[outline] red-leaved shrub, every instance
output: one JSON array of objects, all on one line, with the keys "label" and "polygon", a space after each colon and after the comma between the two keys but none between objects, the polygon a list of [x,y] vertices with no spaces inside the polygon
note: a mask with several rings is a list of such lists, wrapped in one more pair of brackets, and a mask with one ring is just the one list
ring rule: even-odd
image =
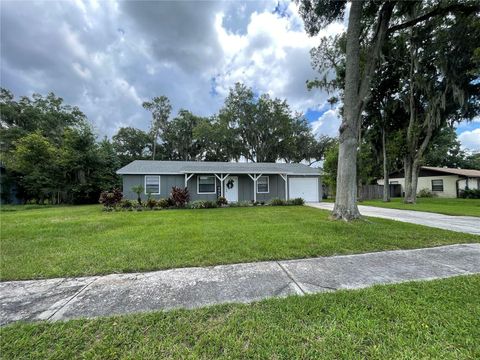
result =
[{"label": "red-leaved shrub", "polygon": [[112,208],[114,207],[122,200],[123,196],[122,192],[117,188],[116,188],[111,191],[103,191],[100,195],[99,202],[104,205],[105,208]]},{"label": "red-leaved shrub", "polygon": [[173,186],[170,194],[170,198],[177,208],[178,207],[183,208],[188,202],[190,198],[188,190],[188,188],[183,188]]}]

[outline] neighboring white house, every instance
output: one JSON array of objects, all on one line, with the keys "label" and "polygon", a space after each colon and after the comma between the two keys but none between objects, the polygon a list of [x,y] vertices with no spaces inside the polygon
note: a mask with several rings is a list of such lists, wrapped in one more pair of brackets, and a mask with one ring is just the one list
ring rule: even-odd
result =
[{"label": "neighboring white house", "polygon": [[[480,170],[450,168],[430,167],[425,166],[420,169],[418,181],[417,192],[423,189],[427,189],[435,194],[439,197],[452,198],[458,197],[461,192],[466,188],[471,189],[480,189]],[[400,184],[402,189],[402,196],[404,193],[405,180],[403,172],[398,172],[390,175],[389,184]],[[384,185],[384,180],[381,179],[376,182],[380,185]]]}]

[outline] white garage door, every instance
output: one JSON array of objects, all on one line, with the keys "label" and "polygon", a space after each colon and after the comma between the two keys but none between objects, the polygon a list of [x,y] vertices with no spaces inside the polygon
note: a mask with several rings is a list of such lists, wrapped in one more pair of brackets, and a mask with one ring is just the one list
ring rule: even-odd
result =
[{"label": "white garage door", "polygon": [[319,189],[318,178],[289,178],[289,199],[298,198],[303,198],[307,202],[319,202],[319,195],[318,193]]}]

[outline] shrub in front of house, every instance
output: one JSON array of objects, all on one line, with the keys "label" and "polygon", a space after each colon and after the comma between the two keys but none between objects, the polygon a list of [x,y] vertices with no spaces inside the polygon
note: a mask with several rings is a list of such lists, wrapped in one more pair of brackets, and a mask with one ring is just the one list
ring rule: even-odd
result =
[{"label": "shrub in front of house", "polygon": [[470,199],[480,199],[480,189],[466,189],[461,193],[461,197],[463,198]]},{"label": "shrub in front of house", "polygon": [[217,202],[213,201],[210,201],[208,200],[204,202],[204,208],[216,208],[218,207]]},{"label": "shrub in front of house", "polygon": [[217,198],[216,203],[219,207],[225,206],[228,205],[228,202],[226,198],[221,196]]},{"label": "shrub in front of house", "polygon": [[228,203],[224,197],[220,197],[216,200],[197,200],[192,202],[188,202],[189,197],[188,190],[174,187],[169,198],[162,198],[157,200],[150,197],[140,205],[137,201],[126,199],[121,199],[122,193],[117,189],[110,192],[103,192],[100,198],[100,202],[104,205],[104,211],[138,211],[149,210],[172,209],[178,208],[201,209],[224,207],[245,207],[265,205],[275,206],[298,205],[303,205],[305,201],[301,198],[291,199],[287,201],[282,199],[273,199],[267,204],[263,201],[244,201]]},{"label": "shrub in front of house", "polygon": [[136,207],[137,203],[131,200],[125,199],[123,200],[121,200],[118,204],[118,208],[122,210],[127,210],[131,211],[132,210]]},{"label": "shrub in front of house", "polygon": [[116,188],[111,191],[105,191],[100,194],[99,202],[104,205],[104,210],[108,211],[109,210],[113,210],[123,198],[123,195],[120,189]]},{"label": "shrub in front of house", "polygon": [[189,201],[190,197],[189,193],[188,188],[183,188],[173,186],[170,194],[170,198],[173,202],[176,207],[183,208]]},{"label": "shrub in front of house", "polygon": [[300,206],[305,204],[305,202],[303,198],[296,198],[288,200],[288,205],[293,205]]},{"label": "shrub in front of house", "polygon": [[145,207],[151,210],[157,207],[158,207],[158,201],[154,199],[150,198],[145,202]]},{"label": "shrub in front of house", "polygon": [[247,207],[252,206],[252,203],[248,201],[242,201],[238,202],[233,202],[229,203],[229,207]]},{"label": "shrub in front of house", "polygon": [[204,208],[204,201],[202,200],[197,200],[190,202],[187,207],[191,209],[199,209]]},{"label": "shrub in front of house", "polygon": [[191,209],[200,209],[217,208],[218,206],[216,202],[215,201],[203,200],[196,200],[194,201],[189,203],[187,207]]},{"label": "shrub in front of house", "polygon": [[169,198],[162,198],[157,201],[157,205],[159,208],[166,209],[174,206],[173,200],[172,200]]},{"label": "shrub in front of house", "polygon": [[268,205],[273,206],[293,206],[291,205],[299,206],[304,205],[305,202],[304,199],[300,198],[296,198],[287,200],[280,199],[276,198],[278,199],[272,199],[268,204]]},{"label": "shrub in front of house", "polygon": [[287,205],[287,202],[285,200],[276,198],[274,199],[272,199],[269,203],[270,206],[283,206]]},{"label": "shrub in front of house", "polygon": [[425,189],[421,189],[417,194],[418,197],[421,198],[431,198],[436,197],[436,194],[435,194],[428,189],[424,188]]}]

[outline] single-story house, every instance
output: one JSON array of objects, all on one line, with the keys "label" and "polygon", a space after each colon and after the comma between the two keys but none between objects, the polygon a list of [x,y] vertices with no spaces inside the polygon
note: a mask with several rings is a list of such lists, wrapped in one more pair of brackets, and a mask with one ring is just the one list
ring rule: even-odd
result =
[{"label": "single-story house", "polygon": [[[466,189],[480,189],[480,171],[469,169],[447,168],[424,166],[420,168],[418,180],[417,191],[424,189],[426,189],[437,195],[438,197],[453,198],[459,197],[462,191]],[[402,189],[402,195],[405,191],[405,180],[403,171],[390,174],[389,184],[400,184]],[[383,185],[385,180],[381,179],[377,181],[379,185]]]},{"label": "single-story house", "polygon": [[142,197],[146,199],[148,192],[154,198],[167,198],[173,186],[188,187],[191,201],[198,200],[215,200],[220,196],[224,196],[229,202],[250,201],[268,201],[275,198],[285,199],[302,198],[308,202],[319,202],[322,198],[321,170],[297,163],[249,163],[227,162],[187,161],[168,161],[136,160],[118,170],[117,173],[123,177],[123,194],[126,199],[136,199],[137,195],[131,190],[134,185],[141,185],[145,188]]}]

